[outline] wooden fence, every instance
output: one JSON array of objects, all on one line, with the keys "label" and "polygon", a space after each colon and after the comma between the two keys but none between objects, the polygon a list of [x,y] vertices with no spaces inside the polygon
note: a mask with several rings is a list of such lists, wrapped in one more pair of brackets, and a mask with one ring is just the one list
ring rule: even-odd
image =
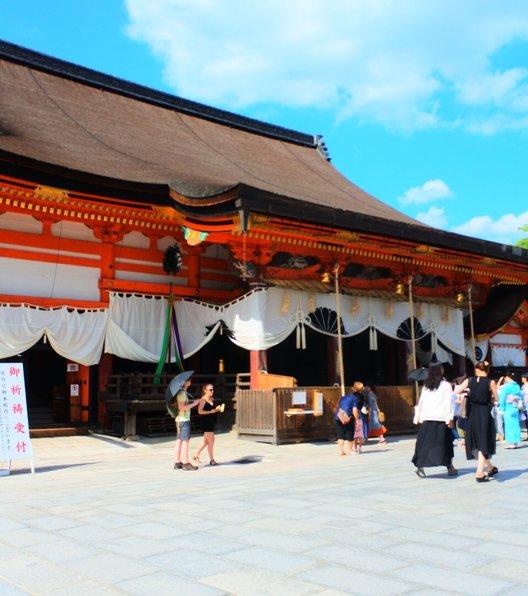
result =
[{"label": "wooden fence", "polygon": [[[238,438],[276,444],[307,441],[334,440],[336,436],[334,416],[341,392],[339,387],[288,387],[263,390],[238,390],[236,394],[236,426]],[[414,410],[414,387],[405,386],[377,387],[380,408],[386,414],[386,423],[389,433],[414,432],[412,421]],[[294,394],[304,394],[305,405],[299,408],[299,398],[294,398]],[[322,404],[322,410],[317,410],[316,403]]]}]

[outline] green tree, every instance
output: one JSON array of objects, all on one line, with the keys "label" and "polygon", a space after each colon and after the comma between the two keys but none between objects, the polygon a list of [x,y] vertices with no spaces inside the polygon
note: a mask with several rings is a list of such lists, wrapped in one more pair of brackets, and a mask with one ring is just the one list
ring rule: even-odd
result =
[{"label": "green tree", "polygon": [[[516,244],[516,245],[526,249],[528,249],[528,238],[524,238],[519,240]],[[528,225],[524,225],[519,228],[519,230],[524,232],[528,232]]]}]

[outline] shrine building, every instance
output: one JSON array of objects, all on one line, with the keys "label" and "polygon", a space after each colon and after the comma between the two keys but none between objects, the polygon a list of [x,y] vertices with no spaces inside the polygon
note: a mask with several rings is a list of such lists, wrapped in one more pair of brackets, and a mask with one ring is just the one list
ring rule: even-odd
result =
[{"label": "shrine building", "polygon": [[528,250],[442,231],[413,220],[357,187],[334,167],[322,138],[258,121],[138,85],[4,42],[0,44],[0,360],[24,362],[30,423],[38,426],[38,410],[54,409],[55,422],[96,425],[106,413],[99,400],[111,375],[168,370],[192,369],[204,378],[221,372],[236,377],[245,373],[250,387],[257,388],[262,374],[294,379],[298,387],[349,385],[358,378],[385,387],[410,385],[408,371],[427,364],[434,352],[451,378],[472,370],[473,361],[486,358],[496,367],[526,368],[528,337]]}]

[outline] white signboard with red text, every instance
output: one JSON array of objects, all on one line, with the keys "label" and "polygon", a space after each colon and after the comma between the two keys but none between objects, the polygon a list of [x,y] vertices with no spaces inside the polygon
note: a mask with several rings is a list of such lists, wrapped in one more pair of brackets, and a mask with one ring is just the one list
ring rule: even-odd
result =
[{"label": "white signboard with red text", "polygon": [[31,459],[31,470],[34,472],[31,440],[29,430],[23,364],[16,361],[16,363],[0,363],[0,461],[9,461],[17,459]]}]

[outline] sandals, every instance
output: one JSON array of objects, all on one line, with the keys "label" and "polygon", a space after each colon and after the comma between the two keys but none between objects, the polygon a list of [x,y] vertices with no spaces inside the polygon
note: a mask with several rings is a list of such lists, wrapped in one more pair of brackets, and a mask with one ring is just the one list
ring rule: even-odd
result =
[{"label": "sandals", "polygon": [[192,460],[197,464],[201,463],[201,461],[199,457],[195,455],[195,456],[192,457]]},{"label": "sandals", "polygon": [[215,466],[219,465],[215,460],[211,460],[209,464],[211,466]]},{"label": "sandals", "polygon": [[480,477],[476,476],[476,482],[480,483],[484,482],[488,482],[489,480],[489,476],[487,475],[485,475]]},{"label": "sandals", "polygon": [[493,468],[488,472],[488,476],[491,477],[495,476],[499,471],[497,467],[493,466]]},{"label": "sandals", "polygon": [[424,472],[423,468],[416,468],[415,472],[417,476],[421,478],[425,478],[426,476],[425,472]]}]

